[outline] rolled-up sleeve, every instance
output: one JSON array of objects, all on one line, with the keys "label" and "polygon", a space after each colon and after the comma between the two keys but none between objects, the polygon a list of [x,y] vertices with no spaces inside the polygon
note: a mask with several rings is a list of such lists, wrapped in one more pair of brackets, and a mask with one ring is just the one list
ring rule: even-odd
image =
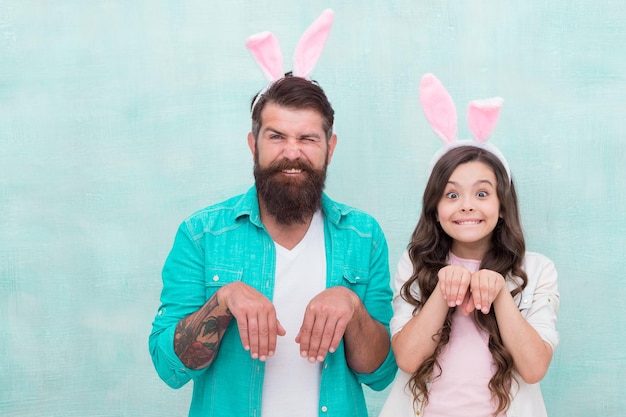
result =
[{"label": "rolled-up sleeve", "polygon": [[549,259],[541,254],[528,252],[524,261],[524,268],[528,277],[528,283],[519,300],[520,310],[522,314],[530,325],[537,331],[541,338],[551,346],[554,350],[557,346],[559,342],[559,335],[556,328],[557,316],[560,300],[557,281],[557,272],[554,263]]},{"label": "rolled-up sleeve", "polygon": [[162,274],[163,286],[160,300],[161,304],[153,322],[152,329],[149,339],[149,348],[152,360],[156,370],[161,379],[172,388],[180,388],[191,379],[206,370],[192,370],[184,366],[174,351],[174,335],[176,326],[180,320],[198,310],[206,301],[206,294],[204,277],[203,252],[191,236],[185,223],[180,226],[176,235],[173,247],[165,263]]},{"label": "rolled-up sleeve", "polygon": [[[389,323],[393,313],[391,304],[389,301],[392,295],[390,284],[388,249],[387,243],[383,233],[377,224],[374,229],[374,233],[371,258],[370,273],[373,278],[364,301],[367,310],[374,319],[380,322],[389,330]],[[355,373],[359,382],[367,385],[374,390],[380,391],[388,386],[394,379],[397,367],[393,353],[390,348],[386,358],[382,363],[375,371],[370,374],[365,374]]]},{"label": "rolled-up sleeve", "polygon": [[[393,308],[394,314],[390,324],[391,335],[394,335],[402,329],[413,316],[414,306],[402,298],[401,293],[402,287],[411,276],[413,272],[413,266],[409,256],[408,251],[405,250],[400,259],[394,276],[393,295]],[[420,295],[419,290],[417,285],[414,285],[411,290],[415,298],[419,299]]]}]

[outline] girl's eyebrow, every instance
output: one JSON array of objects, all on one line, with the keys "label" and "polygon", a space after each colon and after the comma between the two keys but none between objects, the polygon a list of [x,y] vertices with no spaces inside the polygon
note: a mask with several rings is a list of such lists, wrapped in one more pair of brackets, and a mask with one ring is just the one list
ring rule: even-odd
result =
[{"label": "girl's eyebrow", "polygon": [[[477,181],[472,185],[474,186],[482,184],[487,184],[493,187],[495,187],[494,186],[490,180],[484,179],[482,179]],[[451,184],[458,187],[459,185],[459,183],[458,182],[449,180],[448,182],[447,180],[447,184]]]},{"label": "girl's eyebrow", "polygon": [[491,187],[495,187],[494,186],[491,181],[486,179],[483,179],[476,182],[475,185],[483,184],[487,184],[491,186]]}]

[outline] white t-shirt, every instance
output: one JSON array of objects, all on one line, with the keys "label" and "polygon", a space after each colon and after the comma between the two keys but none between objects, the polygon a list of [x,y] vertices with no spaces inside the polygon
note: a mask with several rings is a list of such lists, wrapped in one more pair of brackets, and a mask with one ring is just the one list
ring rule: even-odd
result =
[{"label": "white t-shirt", "polygon": [[324,227],[322,214],[318,211],[314,216],[306,234],[296,247],[290,250],[276,244],[276,263],[275,284],[273,302],[279,320],[287,335],[278,337],[275,355],[266,360],[262,404],[262,417],[318,416],[320,383],[321,377],[321,364],[317,362],[312,364],[307,359],[300,356],[300,346],[294,341],[303,321],[305,308],[312,299],[326,288],[326,263],[324,237]]}]

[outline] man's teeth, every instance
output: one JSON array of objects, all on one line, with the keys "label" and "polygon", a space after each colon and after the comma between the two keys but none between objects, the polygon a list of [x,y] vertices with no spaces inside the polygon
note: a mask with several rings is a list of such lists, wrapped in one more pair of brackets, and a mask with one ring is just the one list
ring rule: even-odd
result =
[{"label": "man's teeth", "polygon": [[288,173],[298,173],[302,171],[298,169],[293,168],[295,169],[291,169],[283,170],[283,172]]}]

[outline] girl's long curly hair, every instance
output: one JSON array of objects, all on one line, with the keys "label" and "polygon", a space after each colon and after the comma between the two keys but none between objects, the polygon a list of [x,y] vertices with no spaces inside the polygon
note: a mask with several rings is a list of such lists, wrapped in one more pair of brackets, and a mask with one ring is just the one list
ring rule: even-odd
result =
[{"label": "girl's long curly hair", "polygon": [[[514,296],[523,290],[527,283],[527,276],[521,266],[525,250],[525,243],[519,213],[518,202],[512,179],[510,180],[504,167],[500,160],[490,152],[474,146],[459,146],[448,151],[434,166],[423,195],[423,209],[408,246],[408,252],[413,265],[413,274],[401,289],[401,294],[404,299],[415,307],[416,312],[425,304],[437,285],[439,270],[447,265],[447,258],[452,245],[452,240],[444,231],[437,220],[437,208],[447,183],[453,172],[459,165],[473,161],[481,162],[491,167],[496,177],[497,196],[500,204],[500,219],[492,234],[490,248],[481,261],[480,268],[498,272],[508,281],[513,277],[521,278],[521,285],[517,285],[510,293]],[[508,409],[510,402],[510,389],[513,378],[513,358],[502,342],[493,307],[487,315],[478,311],[474,311],[474,318],[478,325],[489,334],[489,349],[493,357],[496,370],[489,383],[489,388],[497,403],[496,415]],[[442,328],[432,337],[439,342],[432,355],[423,362],[410,378],[409,386],[416,401],[428,402],[427,384],[442,373],[438,358],[444,347],[449,341],[454,308],[450,308]],[[417,300],[412,294],[411,287],[418,284],[421,296]]]}]

